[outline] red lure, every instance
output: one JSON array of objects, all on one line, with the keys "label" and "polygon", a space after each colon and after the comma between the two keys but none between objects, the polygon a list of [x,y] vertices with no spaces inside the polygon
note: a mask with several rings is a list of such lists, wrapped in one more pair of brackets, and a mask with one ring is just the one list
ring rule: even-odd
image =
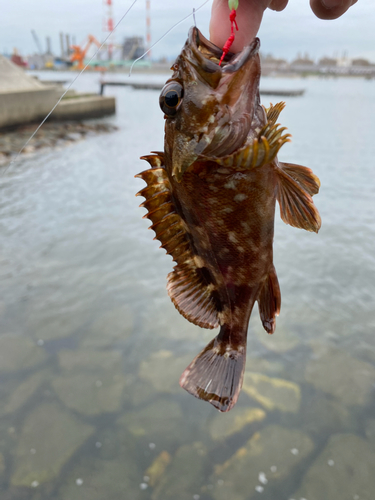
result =
[{"label": "red lure", "polygon": [[233,44],[235,37],[234,30],[234,26],[238,32],[238,26],[236,20],[236,10],[232,9],[229,16],[231,24],[231,34],[228,39],[224,45],[223,49],[223,53],[220,60],[219,65],[220,67],[222,63],[222,62],[229,51],[232,44]]}]

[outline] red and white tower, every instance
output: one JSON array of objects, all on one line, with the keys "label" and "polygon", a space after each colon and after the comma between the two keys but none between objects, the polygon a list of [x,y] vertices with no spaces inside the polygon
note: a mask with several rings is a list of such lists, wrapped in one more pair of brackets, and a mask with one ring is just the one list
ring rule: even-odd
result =
[{"label": "red and white tower", "polygon": [[[103,0],[105,5],[105,12],[103,22],[103,30],[104,34],[112,32],[114,28],[113,13],[113,4],[112,0]],[[113,53],[113,44],[114,40],[113,39],[114,35],[111,35],[107,42],[108,52],[108,59],[111,60]]]},{"label": "red and white tower", "polygon": [[[146,0],[146,50],[149,50],[151,46],[151,25],[150,6],[150,0]],[[152,57],[151,56],[151,52],[152,51],[148,52],[148,58]]]}]

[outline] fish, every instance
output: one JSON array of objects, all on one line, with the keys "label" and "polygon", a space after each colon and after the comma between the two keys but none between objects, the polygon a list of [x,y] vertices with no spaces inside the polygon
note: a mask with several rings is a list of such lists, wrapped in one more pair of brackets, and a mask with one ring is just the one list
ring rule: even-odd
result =
[{"label": "fish", "polygon": [[259,53],[260,41],[256,38],[238,54],[228,52],[220,66],[221,49],[206,39],[196,27],[191,27],[185,46],[171,68],[173,73],[161,91],[159,103],[165,119],[164,151],[140,157],[149,163],[149,168],[135,176],[146,181],[147,186],[138,192],[145,200],[140,206],[145,208],[155,236],[176,264],[167,277],[167,291],[177,310],[190,322],[208,330],[220,327],[218,335],[200,352],[184,371],[180,379],[180,386],[196,397],[210,403],[221,412],[229,411],[236,404],[242,385],[245,367],[247,330],[253,306],[257,301],[261,321],[267,334],[274,334],[281,303],[281,295],[273,258],[274,220],[277,199],[282,220],[289,225],[317,233],[321,226],[321,219],[311,197],[319,192],[320,181],[309,168],[296,164],[280,162],[277,158],[278,151],[290,138],[290,134],[276,122],[286,103],[282,102],[265,109],[260,103],[259,88],[261,69]]}]

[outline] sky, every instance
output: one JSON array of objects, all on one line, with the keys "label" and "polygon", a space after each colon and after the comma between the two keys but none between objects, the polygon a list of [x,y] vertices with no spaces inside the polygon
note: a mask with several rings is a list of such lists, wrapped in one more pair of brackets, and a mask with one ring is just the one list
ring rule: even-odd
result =
[{"label": "sky", "polygon": [[[316,18],[310,9],[308,0],[290,0],[286,9],[282,12],[266,11],[259,34],[262,52],[290,60],[294,59],[298,53],[305,54],[316,60],[325,55],[340,57],[345,53],[351,58],[364,57],[375,62],[375,9],[374,0],[360,0],[339,19],[332,21],[323,21]],[[11,53],[15,46],[23,56],[37,51],[31,33],[34,28],[44,48],[47,35],[51,37],[53,53],[60,55],[59,33],[64,32],[76,37],[78,43],[83,43],[89,34],[94,34],[101,42],[105,36],[102,30],[104,16],[106,9],[103,0],[3,0],[1,10],[0,53]],[[151,29],[152,43],[158,39],[176,23],[200,6],[204,0],[151,0]],[[116,30],[114,37],[116,43],[121,43],[126,36],[145,36],[146,27],[145,0],[138,0]],[[188,29],[193,23],[193,18],[189,17],[164,38],[152,51],[152,57],[156,59],[165,56],[170,59],[177,56],[187,36]],[[196,13],[197,26],[207,38],[211,6],[211,0]],[[117,23],[132,3],[132,0],[113,0],[114,23]]]}]

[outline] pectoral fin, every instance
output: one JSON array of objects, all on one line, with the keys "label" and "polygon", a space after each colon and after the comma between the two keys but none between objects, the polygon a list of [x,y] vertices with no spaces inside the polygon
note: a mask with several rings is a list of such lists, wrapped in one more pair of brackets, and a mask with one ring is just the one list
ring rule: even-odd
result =
[{"label": "pectoral fin", "polygon": [[281,163],[280,165],[283,170],[291,177],[300,184],[301,187],[305,190],[312,196],[319,192],[320,185],[320,181],[318,177],[313,173],[311,169],[300,165],[288,163]]},{"label": "pectoral fin", "polygon": [[318,232],[321,226],[321,219],[319,213],[314,204],[311,195],[318,192],[320,184],[319,179],[314,175],[310,169],[297,165],[279,163],[275,170],[277,177],[277,197],[280,207],[280,214],[283,221],[292,226],[310,231]]},{"label": "pectoral fin", "polygon": [[273,266],[261,290],[258,300],[259,312],[264,329],[270,334],[274,333],[276,326],[276,322],[275,318],[279,315],[281,304],[281,294],[275,269]]}]

